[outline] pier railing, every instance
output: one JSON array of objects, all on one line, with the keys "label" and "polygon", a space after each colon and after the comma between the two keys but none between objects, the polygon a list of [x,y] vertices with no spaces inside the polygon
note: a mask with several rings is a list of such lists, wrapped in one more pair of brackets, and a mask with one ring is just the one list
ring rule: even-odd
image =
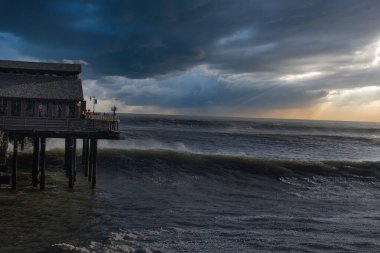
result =
[{"label": "pier railing", "polygon": [[57,131],[118,131],[119,120],[118,117],[108,117],[114,115],[93,115],[92,119],[85,119],[67,118],[63,119],[59,118],[50,118],[28,117],[0,116],[0,130],[23,130],[46,131],[50,130]]},{"label": "pier railing", "polygon": [[95,120],[106,121],[112,122],[119,121],[120,121],[120,120],[119,116],[111,114],[104,114],[98,113],[100,114],[94,113],[96,114],[92,114],[91,118]]}]

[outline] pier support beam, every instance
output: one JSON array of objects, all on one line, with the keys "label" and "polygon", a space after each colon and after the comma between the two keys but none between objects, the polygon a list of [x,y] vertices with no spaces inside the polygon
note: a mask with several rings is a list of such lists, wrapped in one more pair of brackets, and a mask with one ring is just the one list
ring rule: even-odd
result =
[{"label": "pier support beam", "polygon": [[65,149],[64,164],[65,172],[67,179],[69,176],[69,159],[70,161],[69,156],[69,146],[70,138],[66,137],[65,140]]},{"label": "pier support beam", "polygon": [[20,143],[21,148],[20,146],[21,152],[24,151],[25,143],[25,137],[22,137]]},{"label": "pier support beam", "polygon": [[74,162],[73,155],[74,143],[72,138],[67,138],[68,146],[68,155],[67,160],[68,158],[67,164],[69,183],[69,188],[73,188],[74,184]]},{"label": "pier support beam", "polygon": [[14,136],[14,141],[13,156],[12,173],[12,190],[15,190],[17,185],[17,171],[18,163],[17,159],[18,151],[18,140],[17,136]]},{"label": "pier support beam", "polygon": [[76,181],[76,177],[77,163],[77,157],[76,153],[77,149],[77,139],[75,138],[72,139],[73,145],[73,151],[72,155],[73,167],[72,171],[73,181],[74,182]]},{"label": "pier support beam", "polygon": [[92,179],[93,165],[93,139],[91,139],[89,145],[89,157],[88,174],[88,180],[90,183]]},{"label": "pier support beam", "polygon": [[83,144],[82,161],[82,165],[84,173],[85,178],[86,177],[88,176],[89,164],[89,139],[85,138],[84,140],[83,138]]},{"label": "pier support beam", "polygon": [[85,162],[85,143],[86,139],[84,137],[82,140],[82,153],[81,160],[82,168]]},{"label": "pier support beam", "polygon": [[45,158],[46,144],[46,139],[45,137],[41,137],[41,145],[39,167],[40,165],[40,190],[44,190],[45,188],[45,168],[46,162]]},{"label": "pier support beam", "polygon": [[97,177],[97,139],[91,139],[92,145],[91,143],[92,151],[93,155],[92,156],[92,188],[95,188],[96,184]]},{"label": "pier support beam", "polygon": [[33,142],[33,156],[32,175],[32,183],[33,187],[37,187],[38,186],[38,182],[39,164],[40,144],[40,140],[38,137],[34,137]]}]

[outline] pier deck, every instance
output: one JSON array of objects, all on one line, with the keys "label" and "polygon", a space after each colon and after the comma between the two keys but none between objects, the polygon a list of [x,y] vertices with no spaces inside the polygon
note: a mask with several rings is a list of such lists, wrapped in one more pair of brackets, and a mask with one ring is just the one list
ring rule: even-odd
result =
[{"label": "pier deck", "polygon": [[108,118],[80,119],[68,119],[40,118],[35,117],[31,118],[24,117],[1,116],[0,119],[0,129],[7,132],[11,136],[18,135],[24,137],[32,137],[39,136],[49,138],[64,138],[68,137],[77,138],[86,138],[109,139],[121,139],[120,133],[118,130],[119,119],[116,117],[112,119]]}]

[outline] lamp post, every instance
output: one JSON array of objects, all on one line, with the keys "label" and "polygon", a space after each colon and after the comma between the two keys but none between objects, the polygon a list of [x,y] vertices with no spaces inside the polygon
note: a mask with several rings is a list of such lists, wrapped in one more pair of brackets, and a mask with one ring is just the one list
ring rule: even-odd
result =
[{"label": "lamp post", "polygon": [[95,96],[91,96],[89,97],[91,102],[92,100],[93,102],[93,115],[95,112],[95,104],[97,104],[97,100]]},{"label": "lamp post", "polygon": [[82,114],[81,107],[81,101],[78,101],[76,105],[77,105],[78,110],[77,111],[80,118],[81,112]]}]

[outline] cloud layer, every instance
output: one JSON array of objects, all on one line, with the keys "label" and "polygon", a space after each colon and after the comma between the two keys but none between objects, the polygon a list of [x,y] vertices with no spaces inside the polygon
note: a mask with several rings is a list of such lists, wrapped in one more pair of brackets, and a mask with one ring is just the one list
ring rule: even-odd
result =
[{"label": "cloud layer", "polygon": [[[96,95],[106,100],[119,103],[123,108],[146,108],[148,112],[166,112],[177,113],[262,116],[273,110],[309,108],[328,103],[331,111],[336,106],[353,106],[352,101],[363,101],[355,96],[364,96],[363,88],[377,86],[379,82],[380,48],[380,2],[367,0],[308,0],[240,0],[150,1],[146,0],[132,1],[75,1],[71,0],[43,1],[18,1],[2,0],[0,4],[0,57],[7,59],[33,59],[71,62],[78,61],[84,64],[85,94]],[[369,103],[379,100],[379,96],[369,96]]]}]

